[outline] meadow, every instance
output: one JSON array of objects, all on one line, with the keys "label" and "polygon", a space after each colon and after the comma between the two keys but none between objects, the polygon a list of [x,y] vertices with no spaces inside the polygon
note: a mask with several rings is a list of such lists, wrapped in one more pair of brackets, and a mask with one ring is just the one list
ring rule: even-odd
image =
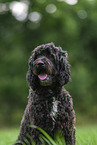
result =
[{"label": "meadow", "polygon": [[[97,145],[97,126],[78,126],[76,129],[77,143],[77,145]],[[0,145],[12,145],[15,141],[18,135],[19,131],[19,129],[14,128],[12,129],[1,129],[0,132]]]}]

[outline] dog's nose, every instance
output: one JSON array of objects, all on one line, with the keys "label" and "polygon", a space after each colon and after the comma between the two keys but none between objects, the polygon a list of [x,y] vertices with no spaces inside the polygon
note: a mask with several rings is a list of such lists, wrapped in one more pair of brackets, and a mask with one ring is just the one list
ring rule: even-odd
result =
[{"label": "dog's nose", "polygon": [[43,61],[39,61],[37,64],[37,66],[43,66],[44,65]]}]

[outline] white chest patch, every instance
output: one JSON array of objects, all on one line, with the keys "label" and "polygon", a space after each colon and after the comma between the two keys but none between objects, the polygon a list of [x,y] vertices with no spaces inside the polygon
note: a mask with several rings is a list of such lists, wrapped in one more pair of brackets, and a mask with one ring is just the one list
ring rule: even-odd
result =
[{"label": "white chest patch", "polygon": [[58,108],[58,102],[60,101],[55,100],[55,97],[53,97],[53,104],[52,109],[50,114],[50,118],[51,117],[54,122],[57,116]]}]

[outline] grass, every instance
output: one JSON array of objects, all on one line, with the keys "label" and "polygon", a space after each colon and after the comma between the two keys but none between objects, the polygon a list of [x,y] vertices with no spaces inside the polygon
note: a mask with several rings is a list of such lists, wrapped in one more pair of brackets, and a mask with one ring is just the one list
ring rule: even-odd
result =
[{"label": "grass", "polygon": [[83,127],[78,127],[77,130],[77,145],[97,145],[97,126],[87,126]]},{"label": "grass", "polygon": [[[97,126],[85,126],[81,127],[77,127],[77,134],[76,132],[77,140],[77,145],[97,145]],[[17,138],[19,131],[18,129],[6,129],[2,130],[1,128],[0,133],[0,145],[12,145],[15,141]]]},{"label": "grass", "polygon": [[17,138],[19,131],[18,129],[0,129],[0,145],[12,145],[15,141]]}]

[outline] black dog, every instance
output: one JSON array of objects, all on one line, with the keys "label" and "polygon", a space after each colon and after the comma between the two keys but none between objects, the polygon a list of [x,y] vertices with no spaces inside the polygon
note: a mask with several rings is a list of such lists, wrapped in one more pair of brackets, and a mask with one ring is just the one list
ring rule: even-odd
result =
[{"label": "black dog", "polygon": [[73,107],[72,99],[68,92],[64,89],[64,85],[68,82],[70,81],[70,74],[69,65],[67,59],[67,55],[66,51],[62,51],[61,47],[57,47],[52,43],[48,43],[50,44],[41,45],[36,48],[35,49],[32,54],[32,55],[29,60],[29,69],[27,75],[27,79],[30,87],[28,104],[25,111],[23,118],[21,122],[20,133],[18,139],[18,141],[24,141],[24,138],[28,139],[27,138],[27,134],[29,134],[36,143],[37,145],[41,144],[39,140],[39,133],[38,131],[34,129],[29,127],[29,125],[35,125],[40,127],[46,131],[50,136],[54,137],[54,132],[57,130],[62,132],[65,138],[66,145],[75,145],[76,140],[75,135],[75,113]]}]

